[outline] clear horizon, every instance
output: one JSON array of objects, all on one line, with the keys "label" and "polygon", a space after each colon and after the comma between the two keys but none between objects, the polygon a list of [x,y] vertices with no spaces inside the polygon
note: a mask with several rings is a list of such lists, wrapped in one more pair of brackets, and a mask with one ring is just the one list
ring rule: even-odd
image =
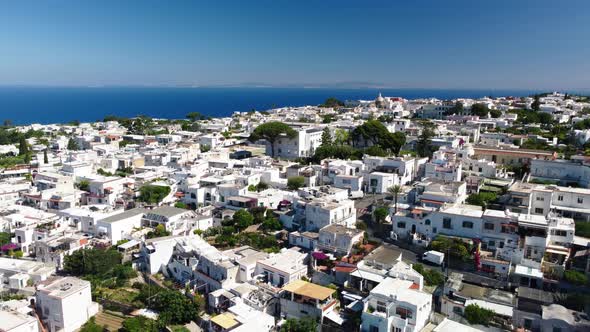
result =
[{"label": "clear horizon", "polygon": [[427,89],[499,89],[561,91],[590,91],[590,45],[587,41],[590,31],[590,2],[577,0],[561,3],[546,0],[518,2],[503,0],[486,3],[461,0],[442,2],[434,0],[412,3],[389,1],[359,2],[355,1],[291,2],[262,1],[250,2],[230,1],[213,5],[189,1],[163,2],[149,1],[105,1],[98,3],[60,1],[35,3],[0,3],[0,41],[4,47],[0,59],[0,86],[104,87],[125,86],[150,87],[226,87],[235,86],[356,88]]}]

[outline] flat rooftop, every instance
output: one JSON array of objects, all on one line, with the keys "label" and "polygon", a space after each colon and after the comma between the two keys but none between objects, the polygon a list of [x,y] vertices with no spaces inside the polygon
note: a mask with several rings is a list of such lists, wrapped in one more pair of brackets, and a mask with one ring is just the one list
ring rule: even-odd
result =
[{"label": "flat rooftop", "polygon": [[286,285],[281,289],[295,294],[304,296],[322,301],[326,299],[332,295],[336,290],[311,283],[301,280],[296,280]]},{"label": "flat rooftop", "polygon": [[63,277],[65,278],[60,278],[46,281],[39,286],[38,290],[47,294],[53,297],[61,298],[65,298],[80,291],[81,290],[87,287],[90,288],[90,282],[80,279],[73,277]]}]

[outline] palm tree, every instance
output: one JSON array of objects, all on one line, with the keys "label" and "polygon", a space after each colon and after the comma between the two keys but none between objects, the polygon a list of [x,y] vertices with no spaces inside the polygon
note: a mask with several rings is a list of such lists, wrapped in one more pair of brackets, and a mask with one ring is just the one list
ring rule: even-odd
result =
[{"label": "palm tree", "polygon": [[402,189],[401,186],[397,185],[393,185],[395,186],[392,186],[387,189],[388,193],[392,195],[394,199],[394,213],[398,213],[397,212],[398,194],[401,193]]}]

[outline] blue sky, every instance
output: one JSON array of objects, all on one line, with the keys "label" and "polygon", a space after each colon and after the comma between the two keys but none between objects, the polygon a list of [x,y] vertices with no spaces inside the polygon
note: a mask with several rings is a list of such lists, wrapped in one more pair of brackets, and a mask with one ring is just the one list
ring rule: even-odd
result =
[{"label": "blue sky", "polygon": [[451,0],[413,1],[253,1],[107,1],[4,1],[0,3],[0,85],[209,85],[255,83],[274,85],[305,85],[364,82],[392,87],[454,88],[590,89],[590,0],[558,1],[533,0],[455,1]]}]

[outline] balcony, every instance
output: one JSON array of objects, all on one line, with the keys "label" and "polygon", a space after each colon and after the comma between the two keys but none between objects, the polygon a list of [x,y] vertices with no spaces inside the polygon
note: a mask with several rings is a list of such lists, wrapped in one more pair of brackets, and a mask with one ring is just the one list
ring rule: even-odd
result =
[{"label": "balcony", "polygon": [[525,236],[525,246],[529,246],[545,248],[547,246],[548,240],[546,237],[529,236]]}]

